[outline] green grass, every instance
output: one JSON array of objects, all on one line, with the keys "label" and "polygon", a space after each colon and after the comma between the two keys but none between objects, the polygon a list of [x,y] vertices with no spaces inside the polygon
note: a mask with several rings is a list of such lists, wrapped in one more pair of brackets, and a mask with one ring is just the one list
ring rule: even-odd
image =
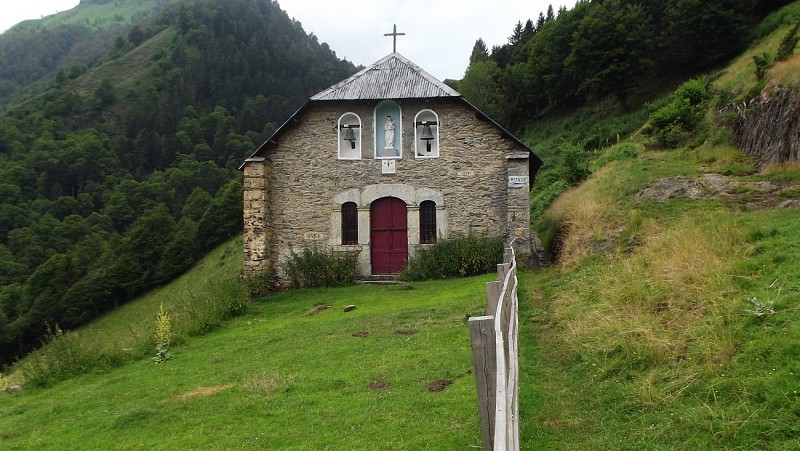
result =
[{"label": "green grass", "polygon": [[[798,209],[744,209],[749,191],[737,193],[741,201],[677,198],[663,202],[637,199],[635,193],[661,179],[672,177],[696,178],[705,172],[729,174],[734,181],[797,183],[800,169],[797,165],[781,165],[757,174],[744,156],[728,144],[708,142],[697,148],[663,152],[642,152],[637,159],[610,162],[579,187],[567,192],[546,212],[547,226],[562,230],[563,246],[557,267],[523,276],[523,284],[529,288],[521,300],[522,442],[525,449],[797,449],[800,445],[800,362],[800,225]],[[776,194],[782,198],[799,198],[796,183]]]},{"label": "green grass", "polygon": [[[732,256],[727,274],[718,274],[719,295],[709,292],[702,316],[686,316],[686,311],[667,309],[654,319],[655,336],[649,335],[646,320],[639,321],[631,301],[609,300],[609,283],[623,293],[636,284],[615,271],[629,259],[636,259],[637,252],[612,264],[593,261],[574,271],[560,272],[556,269],[525,275],[524,284],[533,288],[522,302],[521,323],[522,385],[521,416],[523,449],[796,449],[800,444],[800,364],[797,359],[800,348],[800,226],[797,209],[748,213],[727,212],[736,223],[746,247],[739,257]],[[634,300],[641,303],[667,298],[681,287],[674,285],[661,286],[638,265],[637,275],[646,282]],[[662,358],[647,349],[651,340],[662,340],[669,344]],[[711,278],[704,276],[692,282],[706,289]],[[627,313],[621,317],[607,312],[610,304]],[[710,223],[699,222],[698,229],[712,228]],[[592,318],[593,325],[581,324],[581,318]],[[593,333],[593,326],[605,329],[598,335]]]},{"label": "green grass", "polygon": [[[167,449],[295,448],[300,449],[463,449],[481,443],[467,317],[480,313],[485,305],[485,283],[494,276],[479,277],[396,286],[367,286],[289,291],[251,302],[245,315],[234,319],[202,337],[188,339],[172,349],[173,358],[157,366],[145,358],[116,369],[71,378],[47,389],[28,389],[16,395],[0,395],[0,447],[14,449],[61,449],[79,444],[84,449],[132,448]],[[130,304],[122,319],[110,315],[95,326],[95,332],[118,330],[138,317],[141,324],[154,321],[151,300],[146,308]],[[429,392],[427,384],[440,379],[454,381],[441,392]],[[386,389],[369,389],[372,382],[391,384]],[[309,317],[319,303],[332,306]],[[356,304],[358,309],[345,314],[342,309],[346,304]],[[395,334],[396,330],[418,330],[412,335]],[[353,337],[353,333],[368,332],[367,337]],[[183,286],[193,286],[188,279]],[[180,291],[179,285],[168,289]]]},{"label": "green grass", "polygon": [[[26,21],[16,26],[23,29],[28,28],[44,29],[61,25],[81,25],[93,30],[105,29],[113,27],[130,27],[135,21],[152,13],[163,0],[125,0],[121,1],[117,0],[101,4],[85,2],[69,10],[50,15],[38,20]],[[168,2],[174,4],[174,0]]]}]

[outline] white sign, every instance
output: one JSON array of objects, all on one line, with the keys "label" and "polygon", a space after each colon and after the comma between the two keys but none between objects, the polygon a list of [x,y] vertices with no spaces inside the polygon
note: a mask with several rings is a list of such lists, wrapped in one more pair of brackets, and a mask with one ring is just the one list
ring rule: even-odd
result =
[{"label": "white sign", "polygon": [[475,171],[470,170],[466,170],[464,171],[459,171],[457,172],[457,176],[462,177],[471,177],[475,176]]},{"label": "white sign", "polygon": [[529,176],[508,176],[508,188],[523,188],[528,187]]},{"label": "white sign", "polygon": [[321,240],[325,238],[325,233],[321,232],[305,232],[303,238],[304,236],[304,240],[308,241],[317,240]]},{"label": "white sign", "polygon": [[396,172],[396,160],[392,159],[383,159],[381,164],[382,174],[395,174]]}]

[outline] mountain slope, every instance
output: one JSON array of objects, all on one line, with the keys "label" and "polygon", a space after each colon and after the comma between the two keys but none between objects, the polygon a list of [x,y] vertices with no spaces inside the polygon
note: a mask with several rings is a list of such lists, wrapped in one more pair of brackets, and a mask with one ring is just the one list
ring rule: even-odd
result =
[{"label": "mountain slope", "polygon": [[[241,231],[241,181],[237,168],[241,161],[312,94],[354,72],[353,64],[338,59],[328,46],[309,35],[272,1],[228,1],[198,0],[151,4],[163,8],[134,23],[130,30],[114,39],[113,48],[91,67],[79,66],[55,73],[45,86],[29,88],[31,94],[0,117],[0,359],[3,364],[35,347],[47,332],[47,325],[71,329],[179,275],[203,254]],[[96,5],[86,2],[75,12],[89,16],[111,7],[109,2]],[[135,20],[138,11],[123,1],[124,10]],[[44,27],[64,17],[48,18]]]},{"label": "mountain slope", "polygon": [[[775,27],[727,67],[709,76],[691,80],[643,114],[647,123],[632,138],[591,155],[591,176],[559,197],[541,215],[537,226],[556,257],[554,268],[525,277],[532,295],[522,303],[523,324],[530,325],[522,335],[523,372],[521,409],[523,446],[532,449],[793,449],[799,446],[800,367],[796,358],[800,343],[800,164],[796,161],[762,165],[733,145],[737,132],[724,112],[729,102],[768,97],[780,82],[800,99],[798,72],[789,77],[782,66],[795,64],[799,55],[789,56],[758,80],[753,55],[762,55],[775,63],[774,51],[792,28],[800,1],[775,14],[789,20]],[[531,129],[535,131],[564,130],[577,119],[568,117],[562,123]],[[693,120],[662,121],[677,110],[688,114]],[[676,139],[663,141],[662,127],[672,130]],[[697,94],[697,103],[681,100]],[[770,121],[791,124],[780,116]]]},{"label": "mountain slope", "polygon": [[31,20],[20,23],[0,35],[0,60],[14,64],[0,64],[0,111],[5,110],[9,101],[36,86],[42,81],[53,76],[59,68],[65,71],[83,66],[92,66],[98,63],[113,46],[115,37],[126,35],[134,24],[143,24],[173,1],[167,0],[114,1],[94,0],[83,0],[75,8],[37,20]]}]

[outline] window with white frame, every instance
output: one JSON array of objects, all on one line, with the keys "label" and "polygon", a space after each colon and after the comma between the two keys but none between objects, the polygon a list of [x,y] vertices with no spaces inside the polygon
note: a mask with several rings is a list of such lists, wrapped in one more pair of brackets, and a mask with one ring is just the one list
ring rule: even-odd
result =
[{"label": "window with white frame", "polygon": [[361,135],[361,120],[359,116],[354,113],[349,112],[344,114],[339,118],[338,125],[338,158],[346,160],[357,160],[361,159],[361,146],[362,142]]},{"label": "window with white frame", "polygon": [[420,159],[429,158],[435,158],[439,157],[439,122],[438,115],[432,110],[425,109],[420,111],[414,118],[415,157]]}]

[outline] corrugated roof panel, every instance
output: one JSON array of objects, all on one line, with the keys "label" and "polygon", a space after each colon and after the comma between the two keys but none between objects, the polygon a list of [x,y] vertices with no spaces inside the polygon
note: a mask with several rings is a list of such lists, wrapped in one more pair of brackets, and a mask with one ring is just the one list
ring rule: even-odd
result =
[{"label": "corrugated roof panel", "polygon": [[399,99],[408,98],[461,97],[459,93],[435,78],[398,53],[393,53],[350,77],[311,97],[312,101],[325,100],[371,100],[393,98]]}]

